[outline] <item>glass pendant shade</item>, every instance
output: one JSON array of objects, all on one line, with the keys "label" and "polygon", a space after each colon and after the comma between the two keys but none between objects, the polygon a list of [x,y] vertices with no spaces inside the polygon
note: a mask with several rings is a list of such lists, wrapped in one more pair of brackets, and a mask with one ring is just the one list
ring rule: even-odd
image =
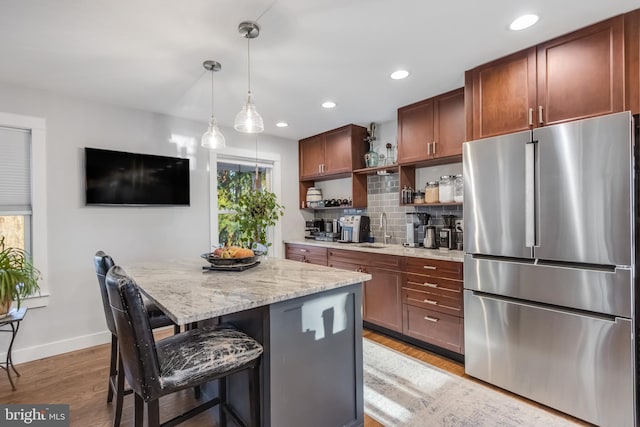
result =
[{"label": "glass pendant shade", "polygon": [[217,122],[214,116],[211,116],[208,129],[203,135],[201,139],[201,145],[206,148],[213,149],[220,149],[226,147],[226,141],[217,124]]},{"label": "glass pendant shade", "polygon": [[262,117],[257,111],[251,97],[250,91],[248,94],[247,101],[243,106],[240,112],[236,116],[234,125],[234,129],[243,133],[259,133],[264,131],[264,125]]},{"label": "glass pendant shade", "polygon": [[201,138],[201,146],[210,149],[220,149],[226,147],[226,141],[218,126],[213,112],[214,110],[214,72],[221,71],[221,65],[218,61],[208,60],[203,63],[203,66],[206,70],[211,71],[211,116],[208,128]]}]

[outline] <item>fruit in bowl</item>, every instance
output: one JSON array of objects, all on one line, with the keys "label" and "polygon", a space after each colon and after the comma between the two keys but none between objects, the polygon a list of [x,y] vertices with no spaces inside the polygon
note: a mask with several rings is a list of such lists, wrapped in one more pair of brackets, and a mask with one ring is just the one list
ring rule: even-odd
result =
[{"label": "fruit in bowl", "polygon": [[241,258],[245,258],[254,256],[254,252],[250,249],[236,246],[226,246],[224,247],[217,248],[212,252],[213,257],[222,259]]}]

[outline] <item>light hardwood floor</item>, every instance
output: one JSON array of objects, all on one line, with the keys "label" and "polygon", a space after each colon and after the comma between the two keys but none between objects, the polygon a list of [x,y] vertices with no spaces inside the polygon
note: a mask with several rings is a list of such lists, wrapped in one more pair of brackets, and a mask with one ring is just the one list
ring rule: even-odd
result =
[{"label": "light hardwood floor", "polygon": [[[18,391],[12,391],[4,372],[0,371],[0,403],[51,404],[70,404],[71,426],[84,427],[106,427],[112,425],[113,404],[106,404],[108,366],[109,362],[109,345],[106,344],[61,355],[16,365],[22,376],[14,380]],[[388,337],[366,330],[363,335],[370,339],[457,375],[465,377],[463,365]],[[161,419],[167,419],[190,407],[195,403],[192,390],[187,390],[161,399]],[[180,425],[189,427],[216,426],[212,412],[208,411]],[[133,407],[133,399],[130,395],[125,397],[122,421],[121,426],[132,425]],[[379,427],[383,425],[365,415],[365,427]],[[171,334],[170,329],[158,332],[158,338]]]}]

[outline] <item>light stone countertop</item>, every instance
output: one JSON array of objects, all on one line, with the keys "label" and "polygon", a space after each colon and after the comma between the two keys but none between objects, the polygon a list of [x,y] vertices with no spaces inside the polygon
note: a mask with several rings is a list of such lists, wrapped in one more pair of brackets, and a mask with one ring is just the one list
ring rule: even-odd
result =
[{"label": "light stone countertop", "polygon": [[291,299],[370,280],[372,276],[368,274],[344,270],[270,257],[262,260],[260,265],[242,272],[210,271],[203,271],[202,267],[210,264],[196,255],[192,258],[138,263],[123,266],[128,275],[132,277],[142,291],[178,324],[186,324]]},{"label": "light stone countertop", "polygon": [[438,249],[412,248],[395,244],[367,243],[346,243],[328,242],[305,239],[303,240],[288,240],[283,243],[307,245],[337,249],[352,250],[371,253],[390,255],[414,257],[441,260],[460,262],[464,262],[464,252],[455,250],[446,251],[442,251]]}]

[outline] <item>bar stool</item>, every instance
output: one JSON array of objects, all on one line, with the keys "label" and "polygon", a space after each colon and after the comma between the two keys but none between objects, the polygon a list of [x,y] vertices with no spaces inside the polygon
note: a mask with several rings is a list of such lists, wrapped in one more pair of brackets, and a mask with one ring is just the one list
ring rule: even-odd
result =
[{"label": "bar stool", "polygon": [[[144,419],[144,407],[146,403],[148,427],[160,426],[159,413],[159,398],[165,395],[204,384],[213,380],[219,380],[219,396],[208,401],[162,424],[173,426],[216,405],[220,405],[220,425],[226,426],[226,415],[230,415],[240,426],[258,426],[260,422],[259,391],[259,363],[263,348],[258,342],[240,331],[225,327],[206,327],[194,329],[155,342],[146,310],[137,286],[121,267],[113,266],[107,273],[106,286],[120,344],[120,353],[124,364],[125,376],[135,395],[135,425],[142,427]],[[249,371],[249,388],[250,424],[244,423],[236,412],[226,401],[226,376],[245,370]]]},{"label": "bar stool", "polygon": [[[121,358],[119,357],[117,333],[113,316],[109,302],[105,282],[105,277],[108,269],[114,265],[113,259],[102,251],[98,251],[95,255],[94,262],[97,277],[100,288],[105,316],[106,321],[108,328],[112,335],[111,346],[110,368],[109,373],[107,403],[112,402],[115,394],[116,404],[114,419],[114,427],[119,427],[122,413],[124,395],[131,394],[132,389],[125,389],[124,384],[125,377],[123,371]],[[152,329],[174,325],[174,333],[180,333],[180,327],[176,325],[156,306],[151,302],[145,299],[145,305],[149,318],[150,324]]]}]

